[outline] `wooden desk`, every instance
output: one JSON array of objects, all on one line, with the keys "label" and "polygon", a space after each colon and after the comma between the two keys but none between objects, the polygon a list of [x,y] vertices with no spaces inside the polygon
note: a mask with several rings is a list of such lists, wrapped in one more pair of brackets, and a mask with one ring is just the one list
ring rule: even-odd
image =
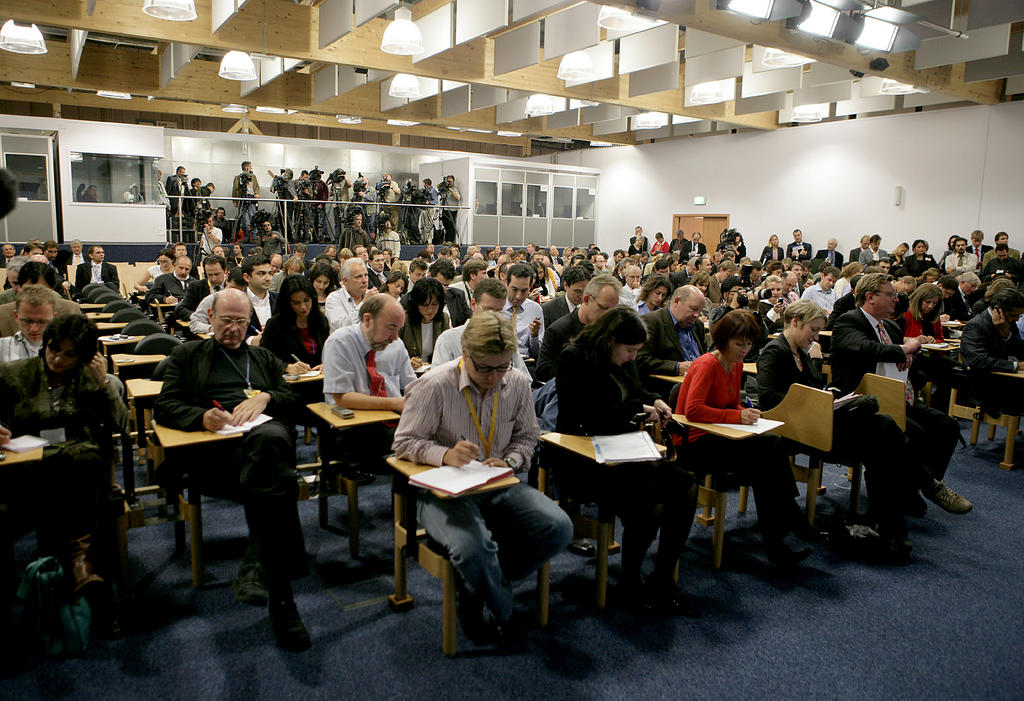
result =
[{"label": "wooden desk", "polygon": [[757,434],[707,423],[694,422],[687,420],[685,416],[680,414],[673,414],[672,418],[679,423],[686,426],[702,430],[710,434],[734,440],[740,440],[745,439]]},{"label": "wooden desk", "polygon": [[130,354],[113,354],[111,358],[114,374],[118,375],[121,367],[126,366],[136,367],[137,366],[156,365],[168,356],[161,354],[144,355]]},{"label": "wooden desk", "polygon": [[85,314],[87,318],[94,321],[106,321],[113,317],[114,313],[89,312]]},{"label": "wooden desk", "polygon": [[165,324],[164,311],[167,310],[173,311],[177,304],[177,303],[170,304],[159,302],[153,302],[149,305],[156,309],[158,323]]},{"label": "wooden desk", "polygon": [[84,302],[79,304],[79,306],[83,312],[96,312],[102,310],[106,305],[106,303],[94,303]]},{"label": "wooden desk", "polygon": [[43,448],[40,447],[30,451],[22,452],[17,452],[6,450],[0,445],[0,451],[4,452],[6,457],[0,462],[0,468],[11,465],[29,463],[41,460],[43,456]]},{"label": "wooden desk", "polygon": [[129,322],[96,322],[95,325],[98,331],[102,332],[119,331],[125,327]]},{"label": "wooden desk", "polygon": [[991,373],[995,375],[1013,378],[1024,378],[1024,371],[1010,372],[996,371],[996,372]]},{"label": "wooden desk", "polygon": [[[434,490],[430,490],[433,495],[442,499],[451,499],[493,491],[510,487],[521,482],[517,475],[513,474],[498,480],[494,481],[458,495],[452,495]],[[389,465],[407,479],[436,467],[429,465],[423,465],[391,456],[387,461]]]},{"label": "wooden desk", "polygon": [[333,428],[346,428],[392,420],[400,420],[400,413],[389,411],[354,410],[355,417],[351,419],[343,419],[332,412],[333,406],[326,403],[322,402],[307,405],[307,409],[320,419]]},{"label": "wooden desk", "polygon": [[225,435],[210,431],[203,430],[199,431],[183,431],[165,427],[153,422],[152,426],[159,442],[164,450],[234,439],[242,437],[245,433],[233,433]]},{"label": "wooden desk", "polygon": [[284,378],[287,384],[304,384],[314,382],[322,382],[324,378],[323,373],[321,372],[314,376],[300,376],[293,379]]},{"label": "wooden desk", "polygon": [[[672,383],[681,384],[685,378],[685,375],[650,375],[651,378],[660,380]],[[745,363],[743,365],[743,374],[747,375],[756,376],[757,374],[757,367],[756,363]]]},{"label": "wooden desk", "polygon": [[[162,388],[162,382],[148,379],[130,379],[125,381],[126,393],[130,406],[134,411],[136,419],[137,448],[140,460],[145,460],[147,465],[147,472],[152,476],[153,462],[147,451],[149,419],[149,413],[155,399],[159,394]],[[129,505],[134,502],[134,474],[130,479],[126,478],[125,491]]]}]

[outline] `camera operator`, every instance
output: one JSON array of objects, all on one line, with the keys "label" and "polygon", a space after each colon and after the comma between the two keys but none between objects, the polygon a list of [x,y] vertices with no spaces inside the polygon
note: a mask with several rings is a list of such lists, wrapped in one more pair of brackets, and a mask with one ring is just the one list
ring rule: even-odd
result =
[{"label": "camera operator", "polygon": [[213,254],[213,247],[222,244],[224,238],[223,231],[215,226],[213,214],[210,210],[204,210],[199,213],[197,220],[197,224],[201,224],[198,237],[200,241],[201,249],[204,256],[209,256]]},{"label": "camera operator", "polygon": [[[402,192],[398,185],[393,181],[391,173],[385,173],[382,178],[375,187],[378,202],[390,205],[386,207],[381,206],[378,211],[386,211],[393,228],[397,228],[399,220],[399,207],[394,205],[401,200]],[[379,224],[381,229],[384,224]]]},{"label": "camera operator", "polygon": [[310,203],[311,223],[311,234],[312,240],[319,241],[323,240],[323,235],[326,222],[326,215],[325,208],[329,195],[328,187],[322,178],[323,172],[316,164],[309,174],[312,192],[312,198],[315,202]]},{"label": "camera operator", "polygon": [[368,249],[371,245],[371,237],[363,227],[363,218],[362,213],[358,211],[354,211],[349,225],[344,232],[342,247],[347,248],[354,252],[357,246],[363,246]]},{"label": "camera operator", "polygon": [[203,210],[202,203],[202,180],[196,176],[190,179],[190,186],[186,193],[187,197],[183,201],[183,211],[185,216],[184,223],[197,230],[203,221],[196,216]]},{"label": "camera operator", "polygon": [[425,244],[435,242],[435,230],[440,226],[437,217],[438,191],[433,186],[431,179],[425,178],[422,182],[422,191],[427,206],[418,208],[418,218],[419,242]]},{"label": "camera operator", "polygon": [[440,204],[442,208],[441,217],[441,222],[443,230],[443,237],[439,238],[436,232],[434,243],[439,244],[441,240],[455,242],[459,240],[457,227],[458,205],[461,201],[461,195],[455,185],[455,176],[447,175],[438,187],[438,195]]},{"label": "camera operator", "polygon": [[330,241],[335,242],[339,239],[343,229],[343,217],[346,205],[351,196],[352,184],[348,178],[345,170],[337,167],[328,177],[327,181],[330,203],[326,211],[328,224],[331,230]]},{"label": "camera operator", "polygon": [[381,249],[385,249],[389,251],[393,258],[398,258],[401,243],[400,234],[393,229],[390,219],[383,222],[383,228],[377,237],[377,244]]},{"label": "camera operator", "polygon": [[181,220],[184,206],[183,197],[187,194],[188,188],[188,181],[185,166],[178,166],[174,175],[167,178],[165,185],[165,189],[170,202],[169,213],[170,218],[169,227],[173,230],[178,230],[179,224],[184,225]]},{"label": "camera operator", "polygon": [[[272,176],[271,193],[279,200],[284,200],[277,202],[278,220],[282,228],[289,231],[294,229],[296,206],[287,202],[296,203],[298,199],[296,192],[296,186],[293,179],[293,170],[288,168],[282,168],[279,175],[275,175],[268,169],[268,175]],[[296,238],[293,233],[292,238]]]},{"label": "camera operator", "polygon": [[252,170],[252,163],[244,160],[241,164],[241,171],[234,179],[232,187],[232,197],[239,212],[238,227],[244,233],[245,237],[251,240],[252,234],[252,219],[257,208],[255,200],[259,198],[259,185],[256,177]]},{"label": "camera operator", "polygon": [[262,221],[259,232],[259,244],[262,246],[264,255],[269,257],[278,254],[282,254],[284,243],[284,238],[280,232],[273,230],[272,224],[269,217]]}]

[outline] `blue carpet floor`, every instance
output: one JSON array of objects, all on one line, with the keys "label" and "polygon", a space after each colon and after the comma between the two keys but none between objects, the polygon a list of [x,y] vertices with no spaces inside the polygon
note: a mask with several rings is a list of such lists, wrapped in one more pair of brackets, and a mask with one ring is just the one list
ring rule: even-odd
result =
[{"label": "blue carpet floor", "polygon": [[[348,556],[344,498],[331,498],[331,528],[319,529],[315,501],[299,504],[314,574],[296,583],[296,602],[313,638],[313,649],[298,655],[275,647],[265,611],[235,603],[229,585],[246,544],[242,507],[215,500],[204,505],[208,576],[215,585],[198,592],[191,587],[189,557],[174,557],[171,526],[150,527],[129,532],[132,604],[125,618],[125,638],[95,641],[82,658],[61,661],[42,658],[27,651],[5,661],[0,699],[294,699],[569,698],[578,699],[681,698],[716,695],[726,698],[1024,699],[1024,554],[1020,535],[1024,517],[1024,471],[999,470],[1002,433],[995,440],[957,451],[946,481],[974,502],[974,512],[955,517],[930,505],[926,518],[910,522],[914,558],[910,567],[882,567],[841,560],[822,545],[794,572],[779,574],[762,557],[754,510],[737,517],[731,495],[724,569],[715,573],[710,564],[710,530],[695,525],[681,568],[681,585],[703,612],[703,618],[653,621],[591,606],[594,562],[566,553],[552,561],[551,623],[543,631],[530,623],[535,606],[533,577],[518,585],[517,606],[525,621],[521,643],[511,651],[475,647],[459,633],[459,656],[450,660],[441,653],[441,584],[411,564],[409,586],[417,604],[409,613],[392,613],[385,603],[392,586],[390,493],[385,479],[361,490],[362,558]],[[821,510],[845,508],[850,490],[843,469],[828,465]],[[19,543],[19,558],[31,556],[30,536]],[[612,582],[618,571],[618,556],[612,558]]]}]

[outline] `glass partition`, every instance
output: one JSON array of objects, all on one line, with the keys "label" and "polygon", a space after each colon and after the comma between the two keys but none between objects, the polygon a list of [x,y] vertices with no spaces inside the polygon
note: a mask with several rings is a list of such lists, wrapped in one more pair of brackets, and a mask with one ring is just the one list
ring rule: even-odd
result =
[{"label": "glass partition", "polygon": [[497,182],[476,181],[476,200],[475,213],[483,215],[497,215]]},{"label": "glass partition", "polygon": [[547,210],[547,187],[543,185],[529,184],[527,188],[526,217],[545,218]]},{"label": "glass partition", "polygon": [[505,216],[516,216],[521,217],[523,214],[523,185],[514,183],[502,183],[501,188],[501,214]]},{"label": "glass partition", "polygon": [[569,219],[573,218],[573,188],[556,186],[553,193],[554,197],[553,206],[552,217]]},{"label": "glass partition", "polygon": [[160,199],[156,186],[156,178],[159,158],[146,156],[131,156],[70,152],[72,178],[74,186],[74,201],[82,203],[160,204]]},{"label": "glass partition", "polygon": [[18,183],[17,197],[22,200],[33,201],[49,201],[46,169],[47,159],[46,155],[7,153],[4,156],[4,167],[9,170]]}]

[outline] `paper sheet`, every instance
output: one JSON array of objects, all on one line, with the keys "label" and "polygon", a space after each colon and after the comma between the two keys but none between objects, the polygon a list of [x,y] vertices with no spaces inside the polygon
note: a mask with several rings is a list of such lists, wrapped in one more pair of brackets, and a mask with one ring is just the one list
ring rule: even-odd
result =
[{"label": "paper sheet", "polygon": [[782,425],[785,422],[759,418],[757,422],[753,424],[716,423],[711,425],[725,428],[732,429],[754,434],[761,434]]},{"label": "paper sheet", "polygon": [[661,456],[650,435],[643,431],[635,431],[630,433],[604,436],[593,436],[593,442],[595,453],[595,458],[598,463],[632,462],[637,461],[658,460]]},{"label": "paper sheet", "polygon": [[240,425],[229,425],[215,432],[220,435],[232,435],[238,433],[248,432],[253,428],[269,421],[273,418],[265,414],[261,414],[250,421]]},{"label": "paper sheet", "polygon": [[28,452],[41,447],[49,445],[48,441],[39,437],[28,435],[24,435],[16,438],[12,438],[9,442],[0,447],[4,450],[9,450],[13,452]]},{"label": "paper sheet", "polygon": [[453,495],[458,495],[505,477],[513,473],[512,467],[493,467],[474,460],[460,467],[444,466],[427,470],[410,478],[410,483],[421,488],[434,490]]}]

